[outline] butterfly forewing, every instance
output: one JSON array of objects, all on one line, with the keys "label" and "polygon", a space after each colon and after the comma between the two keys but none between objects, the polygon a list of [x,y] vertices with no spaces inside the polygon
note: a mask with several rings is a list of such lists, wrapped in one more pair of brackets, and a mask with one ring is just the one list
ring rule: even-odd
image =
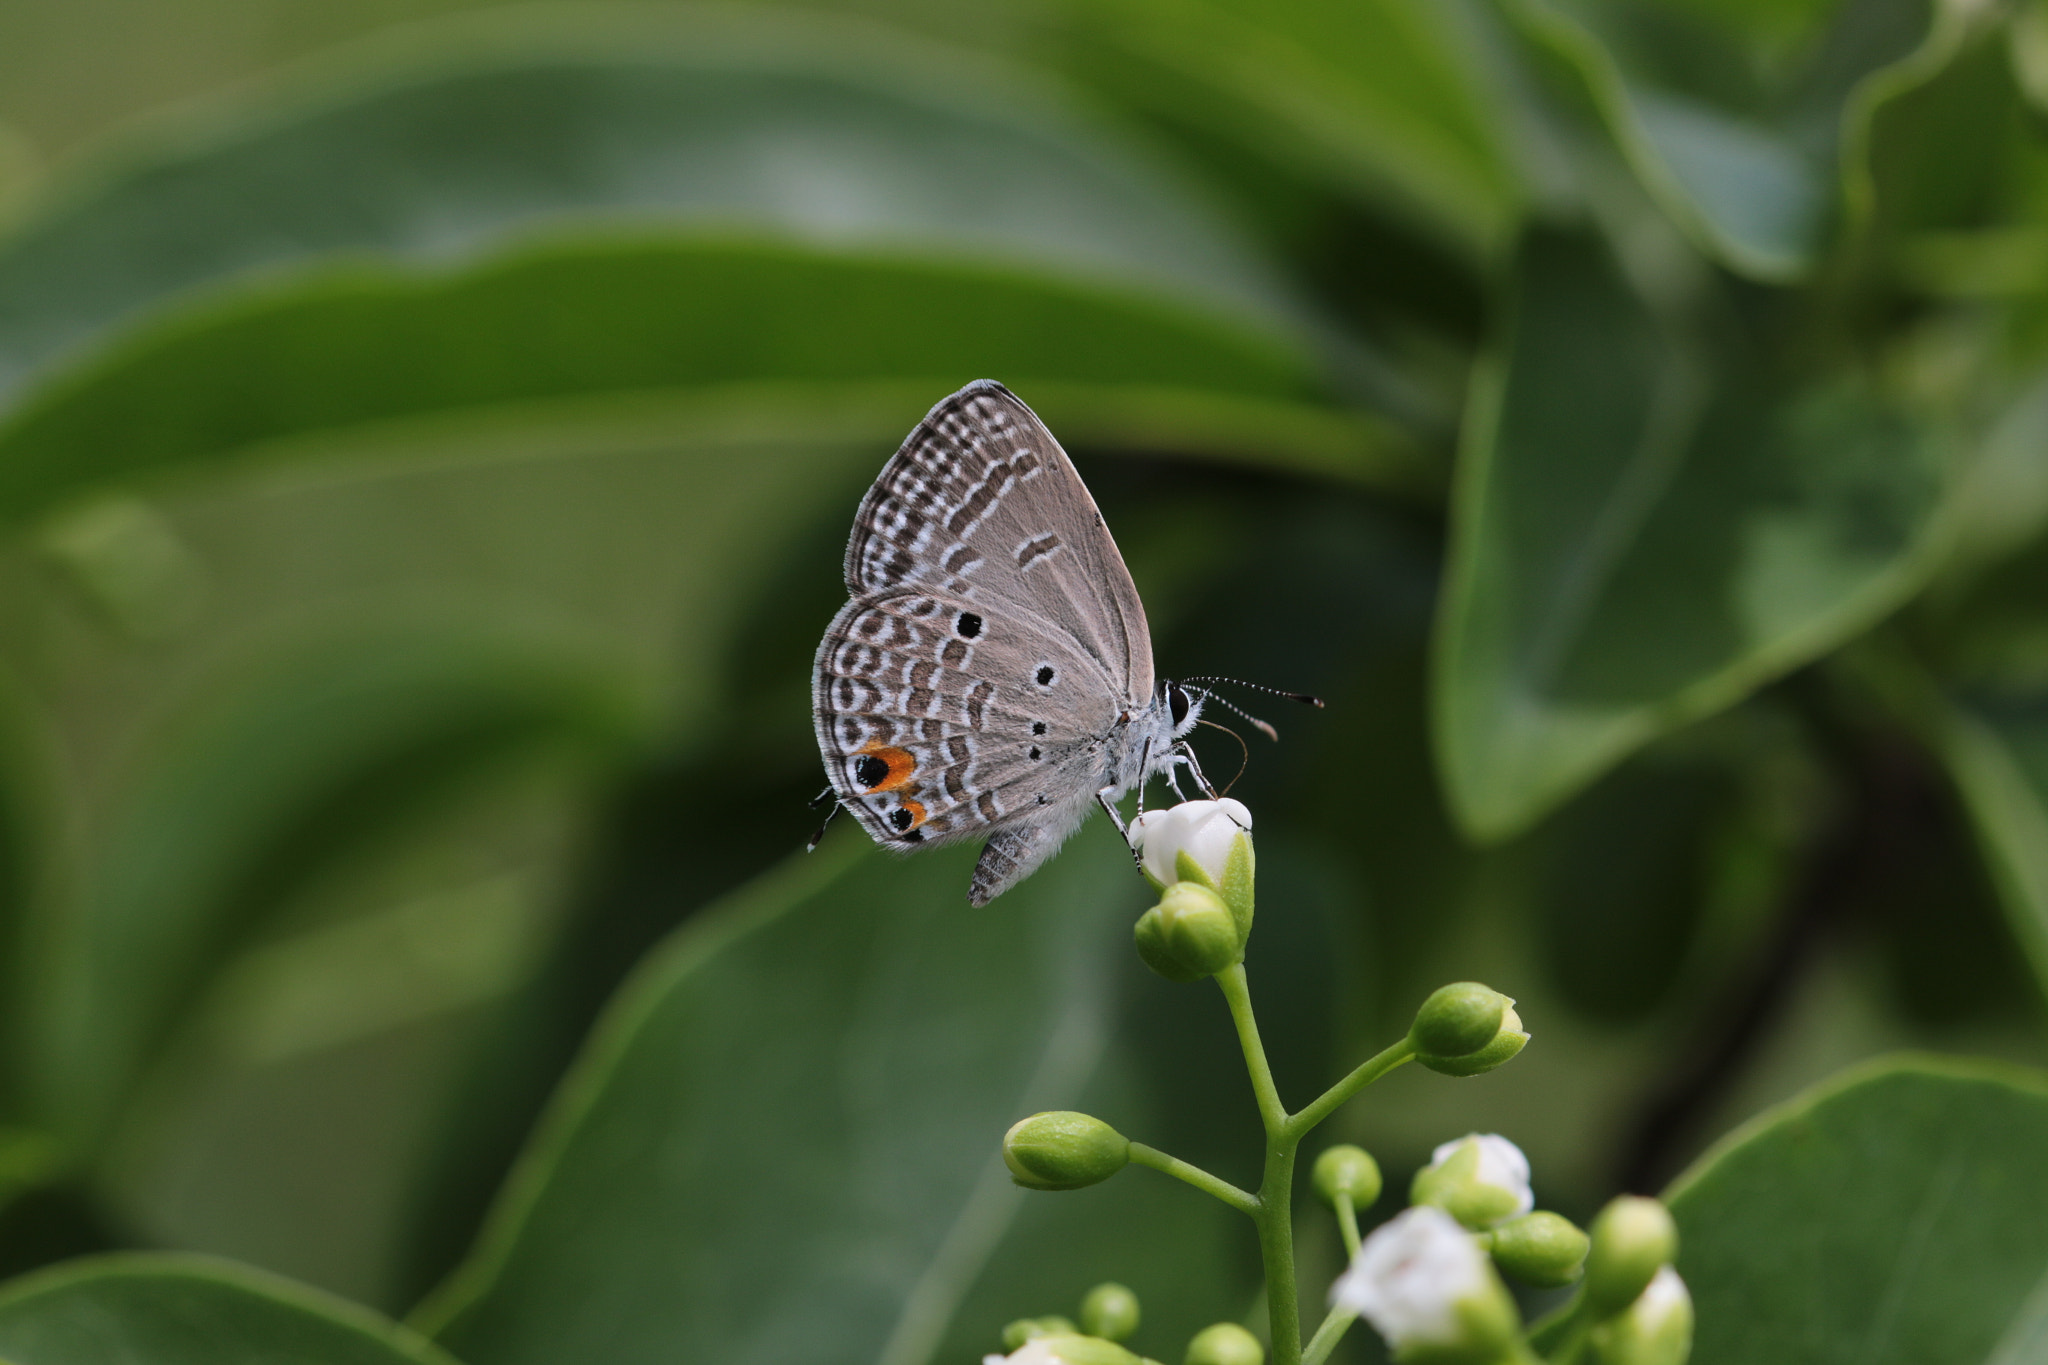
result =
[{"label": "butterfly forewing", "polygon": [[847,584],[856,597],[915,582],[994,609],[1031,614],[1102,663],[1126,703],[1145,702],[1153,685],[1150,641],[1136,589],[1096,506],[1062,448],[1027,406],[994,381],[978,381],[938,404],[889,461],[859,509],[846,558]]}]

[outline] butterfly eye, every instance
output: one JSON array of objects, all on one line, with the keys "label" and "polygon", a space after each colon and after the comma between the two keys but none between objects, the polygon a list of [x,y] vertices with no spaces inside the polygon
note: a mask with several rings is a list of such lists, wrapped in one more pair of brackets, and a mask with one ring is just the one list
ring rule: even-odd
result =
[{"label": "butterfly eye", "polygon": [[1184,690],[1176,684],[1169,684],[1167,690],[1169,705],[1173,725],[1177,728],[1185,722],[1190,708],[1189,698]]}]

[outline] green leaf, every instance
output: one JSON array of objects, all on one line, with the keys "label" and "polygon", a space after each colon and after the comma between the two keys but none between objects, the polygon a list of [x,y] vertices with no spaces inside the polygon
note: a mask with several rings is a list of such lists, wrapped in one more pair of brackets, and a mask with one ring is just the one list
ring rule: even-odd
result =
[{"label": "green leaf", "polygon": [[217,962],[310,873],[409,819],[515,755],[560,744],[615,748],[627,732],[619,704],[598,681],[515,643],[447,631],[425,638],[384,631],[333,638],[265,660],[239,690],[221,689],[181,725],[108,814],[87,873],[85,902],[48,923],[31,1060],[38,1113],[67,1136],[88,1141]]},{"label": "green leaf", "polygon": [[452,1359],[418,1335],[363,1308],[284,1279],[229,1262],[188,1255],[155,1254],[111,1256],[67,1263],[14,1281],[0,1289],[0,1353],[14,1365],[266,1365],[453,1365]]},{"label": "green leaf", "polygon": [[0,398],[163,302],[257,273],[273,279],[329,257],[380,258],[438,271],[496,254],[512,239],[575,232],[763,231],[820,245],[936,251],[953,258],[1026,262],[1077,280],[1126,280],[1274,322],[1291,311],[1267,273],[1210,215],[1110,137],[990,61],[835,19],[755,12],[718,15],[486,15],[393,37],[266,92],[182,120],[59,188],[0,254]]},{"label": "green leaf", "polygon": [[1248,4],[1241,0],[1090,0],[1063,7],[1070,30],[1058,59],[1071,65],[1099,97],[1173,130],[1190,128],[1416,223],[1475,256],[1496,248],[1513,231],[1521,191],[1498,110],[1485,87],[1484,63],[1460,25],[1443,7],[1416,0],[1337,6],[1301,0]]},{"label": "green leaf", "polygon": [[[471,1260],[418,1317],[473,1362],[676,1360],[923,1363],[945,1344],[987,1350],[1008,1317],[1072,1308],[1004,1293],[988,1267],[1044,1285],[1097,1269],[1094,1238],[1129,1248],[1133,1276],[1156,1259],[1175,1272],[1146,1297],[1148,1324],[1192,1330],[1214,1306],[1220,1262],[1211,1213],[1200,1199],[1153,1203],[1140,1173],[1131,1195],[1027,1195],[1011,1186],[997,1153],[1002,1131],[1023,1114],[1092,1100],[1109,1027],[1106,969],[1146,896],[1123,851],[1101,823],[985,914],[964,908],[971,849],[886,860],[847,830],[818,855],[789,863],[698,918],[646,961],[611,1007],[515,1174]],[[1046,1264],[1005,1254],[1013,1235],[1065,1250]],[[1105,1103],[1105,1116],[1143,1132],[1140,1116]],[[986,1320],[961,1320],[962,1301],[985,1304]],[[1133,1225],[1132,1209],[1152,1206],[1163,1216]],[[1075,1300],[1091,1281],[1073,1277],[1063,1296]]]},{"label": "green leaf", "polygon": [[[1698,5],[1630,6],[1587,0],[1510,0],[1507,11],[1533,40],[1576,72],[1604,124],[1646,189],[1701,250],[1733,269],[1761,280],[1792,280],[1809,274],[1843,224],[1844,209],[1859,224],[1871,210],[1868,147],[1872,119],[1887,103],[1937,75],[1954,57],[1970,24],[1960,9],[1914,0],[1858,0],[1836,7],[1825,32],[1811,32],[1819,8],[1810,5],[1755,9]],[[1951,157],[1966,158],[1977,149],[1951,148]]]},{"label": "green leaf", "polygon": [[[1192,435],[1193,419],[1166,400],[1193,390],[1196,415],[1223,408],[1223,449],[1245,448],[1253,415],[1278,412],[1278,448],[1368,474],[1392,452],[1376,427],[1327,412],[1295,415],[1316,386],[1304,356],[1284,343],[1184,308],[1005,271],[843,256],[767,244],[708,243],[613,244],[534,251],[469,272],[433,278],[363,266],[221,303],[152,327],[47,387],[0,432],[0,517],[20,519],[97,483],[168,469],[289,437],[464,408],[571,399],[649,399],[706,389],[765,411],[867,407],[859,434],[879,433],[872,385],[887,383],[889,440],[898,439],[928,404],[977,375],[999,374],[1029,399],[1053,382],[1087,386],[1077,411],[1124,437]],[[753,382],[782,386],[771,393],[736,388]]]},{"label": "green leaf", "polygon": [[1524,243],[1505,344],[1476,387],[1453,507],[1452,568],[1438,618],[1435,728],[1448,794],[1466,829],[1484,839],[1512,834],[1649,739],[1728,705],[1771,678],[1830,649],[1902,602],[1934,567],[1958,461],[1927,421],[1849,378],[1789,385],[1735,339],[1709,351],[1665,323],[1633,292],[1603,248],[1584,238],[1544,230]]},{"label": "green leaf", "polygon": [[1701,1364],[1799,1362],[1803,1365],[1978,1365],[2005,1342],[2003,1361],[2030,1358],[2012,1353],[2041,1324],[2037,1288],[2048,1274],[2048,1164],[2048,1080],[2037,1073],[1945,1059],[1904,1057],[1864,1066],[1758,1117],[1703,1157],[1666,1195],[1682,1231],[1679,1267],[1696,1301],[1697,1335],[1693,1359]]},{"label": "green leaf", "polygon": [[2048,996],[2048,698],[2032,697],[1977,697],[1944,707],[1935,730],[1937,745],[1967,809],[2012,932],[2044,994]]}]

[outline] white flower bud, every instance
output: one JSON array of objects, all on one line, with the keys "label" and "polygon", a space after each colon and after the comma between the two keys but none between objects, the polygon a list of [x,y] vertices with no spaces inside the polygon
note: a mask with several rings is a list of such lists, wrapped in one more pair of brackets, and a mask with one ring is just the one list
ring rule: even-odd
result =
[{"label": "white flower bud", "polygon": [[1033,1338],[1008,1355],[990,1354],[984,1356],[982,1365],[1139,1365],[1139,1358],[1123,1348],[1106,1340],[1077,1334],[1056,1334]]},{"label": "white flower bud", "polygon": [[1683,1365],[1689,1356],[1694,1322],[1691,1298],[1681,1278],[1670,1265],[1662,1266],[1626,1311],[1595,1328],[1592,1337],[1596,1357],[1602,1365]]},{"label": "white flower bud", "polygon": [[1413,1202],[1440,1205],[1467,1226],[1478,1230],[1530,1212],[1534,1206],[1528,1159],[1516,1145],[1498,1134],[1471,1134],[1434,1148],[1431,1165],[1418,1173],[1410,1190]]},{"label": "white flower bud", "polygon": [[1513,1308],[1484,1251],[1457,1221],[1433,1205],[1414,1206],[1376,1229],[1361,1246],[1351,1265],[1332,1287],[1332,1302],[1366,1318],[1397,1353],[1412,1347],[1471,1351],[1480,1356],[1512,1339],[1516,1326]]},{"label": "white flower bud", "polygon": [[1179,867],[1179,854],[1186,853],[1214,891],[1223,889],[1231,853],[1239,835],[1247,835],[1253,821],[1247,807],[1234,799],[1188,801],[1169,808],[1145,812],[1134,821],[1130,831],[1147,875],[1162,888],[1186,879]]}]

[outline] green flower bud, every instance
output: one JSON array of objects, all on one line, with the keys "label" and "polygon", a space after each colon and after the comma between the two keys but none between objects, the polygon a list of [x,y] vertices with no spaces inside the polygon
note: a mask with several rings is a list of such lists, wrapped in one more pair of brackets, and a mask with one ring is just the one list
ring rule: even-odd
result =
[{"label": "green flower bud", "polygon": [[1264,1365],[1265,1353],[1259,1340],[1239,1324],[1226,1322],[1215,1324],[1202,1330],[1190,1342],[1185,1358],[1185,1365]]},{"label": "green flower bud", "polygon": [[1502,996],[1505,1003],[1497,1030],[1491,1041],[1477,1051],[1463,1056],[1438,1056],[1418,1052],[1417,1060],[1428,1069],[1450,1076],[1472,1076],[1494,1069],[1511,1059],[1528,1043],[1530,1035],[1523,1029],[1512,999]]},{"label": "green flower bud", "polygon": [[1374,1159],[1362,1148],[1349,1144],[1330,1147],[1318,1156],[1312,1170],[1312,1181],[1317,1194],[1334,1208],[1340,1194],[1347,1195],[1354,1210],[1362,1210],[1375,1203],[1383,1188],[1382,1175]]},{"label": "green flower bud", "polygon": [[1185,880],[1168,888],[1160,903],[1140,918],[1133,932],[1139,952],[1149,967],[1171,980],[1184,982],[1211,976],[1241,959],[1243,945],[1229,910],[1217,893],[1197,883]]},{"label": "green flower bud", "polygon": [[1480,983],[1462,982],[1443,986],[1431,994],[1418,1011],[1409,1035],[1419,1055],[1442,1057],[1463,1057],[1488,1045],[1498,1033],[1502,1016],[1510,1002],[1505,996]]},{"label": "green flower bud", "polygon": [[1056,1314],[1043,1317],[1019,1319],[1007,1324],[1002,1331],[1001,1339],[1006,1352],[1014,1352],[1028,1341],[1044,1336],[1076,1334],[1079,1330],[1072,1321]]},{"label": "green flower bud", "polygon": [[1533,1209],[1529,1162],[1516,1144],[1497,1134],[1473,1134],[1437,1146],[1430,1165],[1417,1172],[1411,1185],[1411,1204],[1441,1207],[1469,1229],[1479,1231]]},{"label": "green flower bud", "polygon": [[1053,1111],[1033,1115],[1014,1124],[1003,1139],[1003,1157],[1017,1185],[1042,1190],[1068,1190],[1082,1188],[1108,1179],[1129,1162],[1129,1142],[1108,1125],[1088,1115],[1069,1111]]},{"label": "green flower bud", "polygon": [[1538,1210],[1500,1223],[1491,1234],[1491,1252],[1496,1265],[1515,1278],[1534,1287],[1559,1287],[1577,1279],[1588,1252],[1589,1236],[1559,1214]]},{"label": "green flower bud", "polygon": [[1657,1199],[1623,1195],[1610,1202],[1592,1222],[1590,1248],[1586,1264],[1585,1298],[1596,1317],[1608,1317],[1624,1309],[1637,1299],[1662,1267],[1676,1257],[1678,1240],[1676,1226],[1668,1210]]},{"label": "green flower bud", "polygon": [[1088,1334],[1115,1342],[1128,1338],[1139,1326],[1141,1319],[1139,1300],[1133,1291],[1120,1284],[1109,1282],[1095,1286],[1084,1298],[1080,1310],[1080,1323]]},{"label": "green flower bud", "polygon": [[1668,1265],[1661,1268],[1627,1310],[1594,1327],[1589,1337],[1600,1365],[1684,1365],[1689,1355],[1695,1318],[1688,1291],[1675,1271]]}]

